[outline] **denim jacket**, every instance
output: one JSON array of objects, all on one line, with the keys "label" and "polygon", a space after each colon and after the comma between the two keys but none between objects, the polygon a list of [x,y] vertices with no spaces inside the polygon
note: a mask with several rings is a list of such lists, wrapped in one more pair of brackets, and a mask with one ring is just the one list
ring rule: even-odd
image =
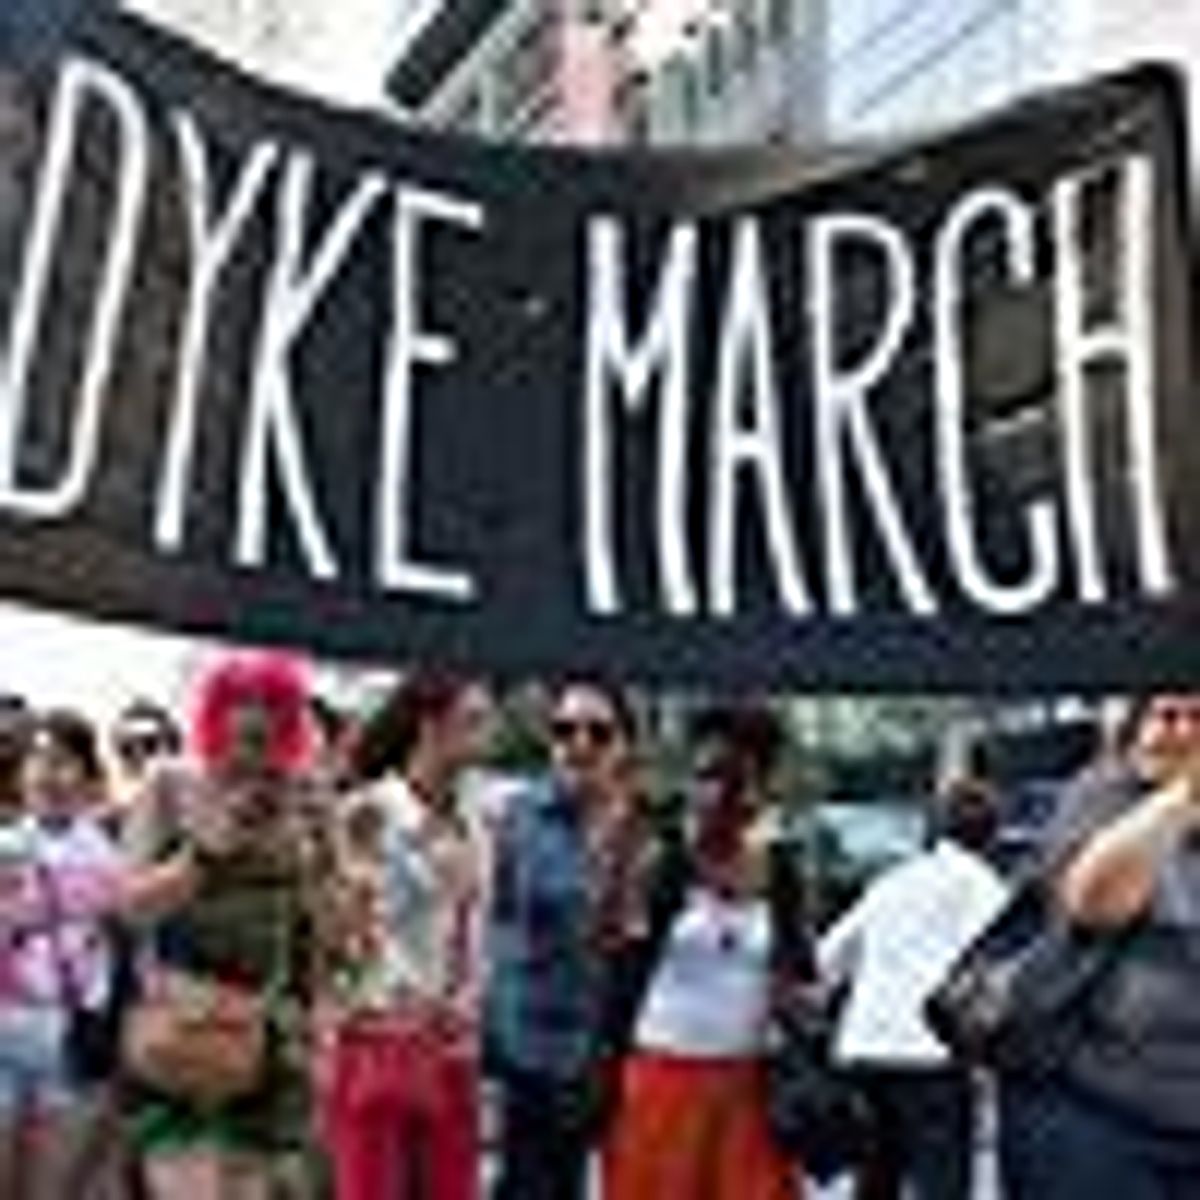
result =
[{"label": "denim jacket", "polygon": [[487,1047],[493,1063],[500,1071],[514,1070],[570,1080],[584,1073],[595,1049],[601,1017],[599,991],[603,968],[591,934],[591,894],[585,824],[572,798],[553,782],[545,779],[514,796],[498,830],[489,935],[491,973],[486,1006]]}]

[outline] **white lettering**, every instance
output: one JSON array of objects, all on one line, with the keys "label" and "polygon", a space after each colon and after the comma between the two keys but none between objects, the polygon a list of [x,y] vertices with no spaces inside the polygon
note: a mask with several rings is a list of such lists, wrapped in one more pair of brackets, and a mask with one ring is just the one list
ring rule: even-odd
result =
[{"label": "white lettering", "polygon": [[[85,495],[97,455],[104,394],[109,379],[121,317],[127,298],[147,190],[150,147],[145,117],[134,91],[117,75],[94,62],[72,57],[62,67],[53,101],[47,145],[37,184],[32,227],[26,245],[7,343],[0,365],[0,507],[38,518],[62,517],[79,504]],[[100,285],[93,310],[67,464],[55,484],[40,488],[21,486],[18,480],[18,448],[27,405],[27,389],[74,160],[81,110],[88,99],[101,101],[117,120],[120,169]]]},{"label": "white lettering", "polygon": [[[814,217],[808,228],[809,298],[813,340],[814,399],[817,442],[816,467],[825,528],[825,571],[831,612],[850,616],[858,611],[845,483],[844,438],[861,472],[866,497],[895,570],[903,600],[914,614],[931,615],[937,611],[936,597],[923,575],[915,551],[909,541],[880,446],[864,404],[868,393],[883,378],[902,345],[914,311],[916,293],[915,268],[902,234],[887,222],[869,215],[846,213]],[[838,244],[852,239],[875,247],[885,255],[890,301],[881,332],[871,350],[850,368],[838,365],[835,340],[837,302],[835,261]]]},{"label": "white lettering", "polygon": [[697,267],[698,233],[694,222],[678,223],[672,228],[652,310],[641,340],[631,347],[625,308],[625,281],[622,226],[615,218],[602,217],[592,220],[589,231],[590,304],[586,366],[584,503],[586,591],[591,611],[609,616],[622,610],[614,556],[612,489],[613,436],[609,421],[609,376],[615,375],[628,411],[638,411],[645,406],[645,393],[656,373],[662,377],[659,417],[657,503],[657,537],[667,610],[674,615],[691,615],[697,611],[696,591],[690,568],[687,541],[687,444],[689,389],[688,337]]},{"label": "white lettering", "polygon": [[[771,559],[785,609],[794,616],[811,612],[811,603],[796,548],[783,471],[783,454],[760,226],[753,218],[743,218],[736,222],[731,286],[721,328],[711,461],[712,511],[709,532],[708,579],[711,612],[725,617],[735,610],[737,484],[744,467],[752,472],[760,492]],[[748,399],[753,412],[744,426],[741,414]]]},{"label": "white lettering", "polygon": [[469,601],[475,594],[475,583],[469,574],[414,561],[409,556],[410,533],[407,502],[413,419],[413,375],[417,365],[443,366],[455,360],[454,342],[447,336],[419,327],[421,287],[419,256],[423,227],[429,221],[480,231],[485,221],[482,206],[446,194],[406,187],[397,191],[394,235],[393,326],[388,350],[381,463],[377,500],[377,576],[384,589],[423,593],[458,601]]},{"label": "white lettering", "polygon": [[935,249],[935,309],[934,316],[937,467],[951,564],[966,595],[986,610],[999,615],[1015,615],[1033,609],[1051,595],[1058,582],[1059,559],[1054,502],[1042,498],[1024,511],[1031,545],[1029,572],[1022,581],[1006,585],[988,575],[976,538],[975,498],[970,485],[965,430],[966,380],[961,333],[963,244],[973,225],[985,219],[1002,221],[1007,234],[1008,270],[1019,283],[1032,284],[1036,278],[1034,217],[1027,205],[1013,192],[997,188],[982,188],[968,194],[953,207],[942,228]]},{"label": "white lettering", "polygon": [[201,131],[188,113],[175,113],[174,129],[184,176],[183,188],[190,250],[189,283],[180,339],[173,405],[157,496],[154,539],[160,550],[179,551],[183,544],[187,489],[195,438],[200,386],[203,378],[208,335],[217,283],[250,217],[279,154],[278,146],[269,142],[257,143],[245,159],[224,212],[218,211],[213,198],[208,157]]},{"label": "white lettering", "polygon": [[273,451],[278,460],[281,480],[312,575],[328,581],[337,578],[338,568],[329,540],[322,527],[312,489],[305,472],[300,434],[293,408],[288,356],[375,204],[386,189],[385,177],[375,172],[364,175],[341,205],[308,263],[303,263],[304,235],[314,167],[311,154],[298,150],[288,159],[279,194],[278,241],[268,283],[253,372],[248,423],[241,470],[235,550],[236,563],[246,567],[262,566],[266,554],[268,458]]}]

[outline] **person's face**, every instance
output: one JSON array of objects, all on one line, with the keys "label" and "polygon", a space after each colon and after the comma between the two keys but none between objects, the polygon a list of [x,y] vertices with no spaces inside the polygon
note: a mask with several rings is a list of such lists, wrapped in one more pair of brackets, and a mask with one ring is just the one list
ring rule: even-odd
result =
[{"label": "person's face", "polygon": [[1136,768],[1150,783],[1162,783],[1174,776],[1191,761],[1196,761],[1200,755],[1200,695],[1179,694],[1155,696],[1149,703],[1139,722],[1133,745],[1133,754]]},{"label": "person's face", "polygon": [[483,685],[471,684],[460,689],[450,708],[433,723],[431,733],[435,743],[437,756],[449,771],[458,772],[480,761],[486,752],[494,721],[494,706],[489,691]]},{"label": "person's face", "polygon": [[567,687],[557,698],[550,720],[552,759],[556,774],[570,791],[590,794],[605,793],[620,786],[627,775],[630,765],[632,747],[611,700],[600,690],[585,686]]},{"label": "person's face", "polygon": [[140,775],[158,759],[171,753],[171,737],[159,722],[147,718],[127,721],[118,727],[113,736],[114,750],[124,770],[131,775]]},{"label": "person's face", "polygon": [[46,730],[39,730],[33,735],[24,764],[24,783],[27,802],[34,813],[40,816],[59,817],[70,816],[84,807],[91,793],[91,785],[82,763]]},{"label": "person's face", "polygon": [[697,843],[702,852],[718,858],[731,853],[740,842],[741,836],[759,811],[760,793],[750,763],[732,747],[718,740],[713,740],[697,746],[692,765],[692,815]]},{"label": "person's face", "polygon": [[272,729],[272,719],[270,710],[265,704],[250,700],[237,705],[229,715],[228,766],[237,773],[250,776],[270,773],[270,752]]}]

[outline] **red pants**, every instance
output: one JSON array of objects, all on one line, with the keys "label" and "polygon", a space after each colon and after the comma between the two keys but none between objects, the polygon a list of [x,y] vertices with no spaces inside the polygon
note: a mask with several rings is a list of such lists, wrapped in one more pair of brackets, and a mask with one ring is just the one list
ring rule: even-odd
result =
[{"label": "red pants", "polygon": [[602,1154],[604,1200],[685,1200],[701,1196],[716,1200],[798,1200],[803,1194],[798,1168],[788,1163],[771,1142],[765,1116],[764,1080],[759,1064],[753,1061],[695,1059],[638,1052],[624,1066],[619,1109]]},{"label": "red pants", "polygon": [[326,1099],[324,1120],[333,1165],[337,1200],[475,1200],[478,1195],[478,1139],[477,1079],[475,1063],[414,1022],[374,1019],[346,1024],[338,1033]]}]

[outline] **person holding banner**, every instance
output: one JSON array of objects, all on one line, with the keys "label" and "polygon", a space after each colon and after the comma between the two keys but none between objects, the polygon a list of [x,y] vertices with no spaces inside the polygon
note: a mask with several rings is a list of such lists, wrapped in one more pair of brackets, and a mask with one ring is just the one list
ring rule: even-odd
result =
[{"label": "person holding banner", "polygon": [[1200,1192],[1200,694],[1163,694],[1150,697],[1137,711],[1124,760],[1098,763],[1067,791],[1049,838],[1046,864],[1064,918],[1107,945],[1105,967],[1094,973],[1087,993],[1077,1003],[1087,1005],[1065,1061],[1047,1080],[1002,1077],[1000,1120],[1001,1168],[1008,1200],[1089,1200],[1100,1195],[1130,1200],[1184,1200]]},{"label": "person holding banner", "polygon": [[427,669],[406,677],[364,729],[356,754],[358,774],[368,784],[346,817],[343,911],[349,918],[333,990],[331,1020],[324,1023],[322,1121],[329,1146],[337,1200],[470,1200],[478,1194],[479,1036],[483,965],[482,944],[487,851],[481,820],[462,804],[458,787],[463,771],[480,757],[490,724],[490,697],[478,682]]}]

